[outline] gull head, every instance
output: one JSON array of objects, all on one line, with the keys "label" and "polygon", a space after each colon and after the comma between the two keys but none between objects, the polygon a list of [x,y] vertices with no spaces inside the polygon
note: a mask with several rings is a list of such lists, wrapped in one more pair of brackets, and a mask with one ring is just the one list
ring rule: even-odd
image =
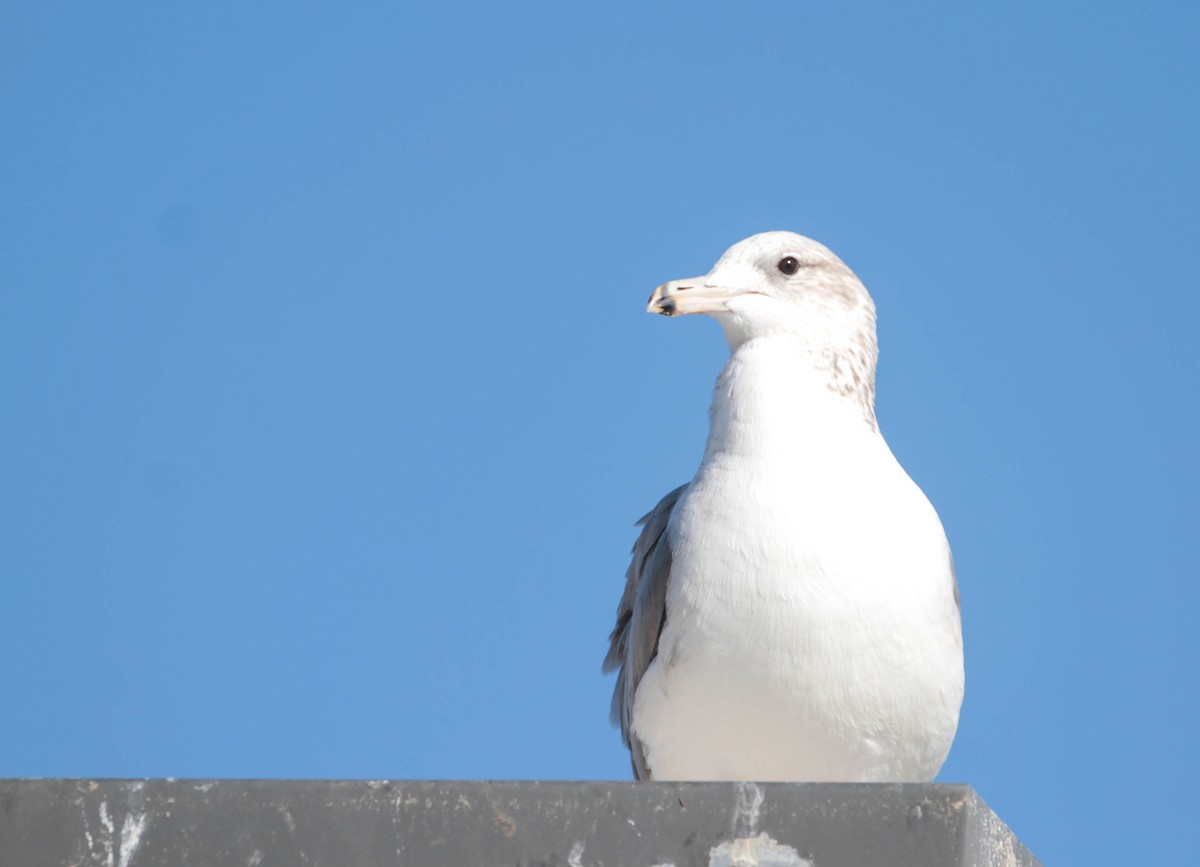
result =
[{"label": "gull head", "polygon": [[797,339],[816,349],[837,351],[856,344],[874,354],[875,332],[874,304],[862,283],[842,261],[822,244],[794,232],[774,231],[754,235],[730,247],[705,276],[670,281],[657,287],[648,301],[648,312],[672,316],[700,313],[714,317],[721,325],[732,349],[756,337],[782,335]]}]

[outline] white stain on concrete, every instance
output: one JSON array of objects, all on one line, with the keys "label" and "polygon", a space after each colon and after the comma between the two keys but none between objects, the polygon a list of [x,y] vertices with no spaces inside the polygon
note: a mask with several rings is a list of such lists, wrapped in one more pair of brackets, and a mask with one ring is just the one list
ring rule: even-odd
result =
[{"label": "white stain on concrete", "polygon": [[568,863],[569,867],[583,867],[582,857],[585,847],[585,843],[581,842],[575,842],[572,847],[568,855]]},{"label": "white stain on concrete", "polygon": [[733,839],[712,848],[709,855],[709,867],[814,867],[810,861],[802,857],[795,848],[778,842],[765,832],[758,832],[765,793],[761,786],[755,783],[739,782],[737,786],[732,822]]},{"label": "white stain on concrete", "polygon": [[737,792],[733,818],[733,832],[736,837],[751,837],[756,834],[761,810],[765,797],[764,791],[760,785],[754,783],[738,782],[737,787]]},{"label": "white stain on concrete", "polygon": [[114,867],[114,838],[115,826],[109,813],[106,800],[101,800],[98,809],[98,814],[102,828],[101,839],[104,855],[104,864],[108,867]]},{"label": "white stain on concrete", "polygon": [[89,861],[93,861],[96,848],[95,841],[91,832],[91,824],[86,804],[80,803],[83,825],[84,823],[84,835],[87,845],[87,857]]},{"label": "white stain on concrete", "polygon": [[143,835],[149,825],[150,815],[140,808],[142,803],[141,793],[142,783],[132,785],[130,792],[131,809],[121,820],[119,830],[110,810],[107,799],[102,799],[96,808],[100,827],[93,829],[86,807],[83,808],[84,838],[87,845],[88,862],[106,867],[134,867],[133,861],[141,844]]},{"label": "white stain on concrete", "polygon": [[120,834],[118,867],[130,867],[132,860],[140,845],[142,835],[147,827],[149,816],[145,813],[131,813],[125,817]]},{"label": "white stain on concrete", "polygon": [[742,837],[720,844],[710,850],[709,867],[813,867],[812,862],[802,857],[793,847],[782,844],[770,837],[765,831],[756,836],[750,837]]},{"label": "white stain on concrete", "polygon": [[102,825],[106,832],[111,835],[115,829],[111,818],[109,814],[106,800],[101,800],[98,809],[98,814]]}]

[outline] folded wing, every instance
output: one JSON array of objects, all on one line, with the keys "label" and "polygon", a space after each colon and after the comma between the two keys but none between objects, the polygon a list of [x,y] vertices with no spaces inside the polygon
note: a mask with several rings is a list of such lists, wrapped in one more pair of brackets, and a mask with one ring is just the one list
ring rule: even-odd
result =
[{"label": "folded wing", "polygon": [[637,779],[647,779],[651,776],[642,745],[632,731],[632,717],[635,692],[645,672],[657,654],[659,638],[666,620],[665,602],[672,560],[667,528],[671,513],[688,484],[669,492],[653,509],[638,522],[642,530],[632,549],[632,559],[626,574],[627,583],[618,608],[616,625],[610,636],[610,647],[603,664],[603,671],[619,670],[611,704],[611,721],[620,727],[623,739],[630,750],[634,774]]}]

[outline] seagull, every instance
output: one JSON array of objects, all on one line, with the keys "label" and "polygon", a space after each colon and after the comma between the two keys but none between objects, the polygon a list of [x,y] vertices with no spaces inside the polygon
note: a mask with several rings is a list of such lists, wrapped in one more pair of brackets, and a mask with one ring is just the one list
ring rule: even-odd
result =
[{"label": "seagull", "polygon": [[603,670],[618,672],[611,706],[638,779],[679,780],[909,782],[933,780],[946,758],[956,731],[964,688],[960,602],[951,552],[936,510],[896,460],[880,432],[874,412],[877,345],[874,302],[855,274],[826,247],[797,233],[767,231],[729,247],[706,276],[663,283],[650,295],[648,312],[672,316],[706,313],[720,323],[732,353],[716,380],[705,452],[693,480],[668,493],[641,521]]}]

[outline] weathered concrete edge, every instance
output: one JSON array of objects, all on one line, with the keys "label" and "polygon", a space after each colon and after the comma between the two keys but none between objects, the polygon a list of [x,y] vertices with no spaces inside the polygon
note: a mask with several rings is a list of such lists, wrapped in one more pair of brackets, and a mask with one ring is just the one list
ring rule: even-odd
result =
[{"label": "weathered concrete edge", "polygon": [[429,864],[501,863],[534,864],[714,864],[747,852],[729,846],[791,841],[794,864],[815,864],[974,865],[981,867],[1032,867],[1036,861],[970,787],[955,785],[778,784],[585,782],[298,780],[26,780],[0,780],[0,862],[33,866],[68,864],[144,865],[180,863],[244,864],[281,860],[286,863]]},{"label": "weathered concrete edge", "polygon": [[967,852],[966,863],[995,864],[1010,864],[1022,867],[1041,867],[1040,863],[1005,823],[972,788],[969,797],[975,802],[973,808],[967,812],[967,821],[972,827],[968,828],[965,837],[971,847]]}]

